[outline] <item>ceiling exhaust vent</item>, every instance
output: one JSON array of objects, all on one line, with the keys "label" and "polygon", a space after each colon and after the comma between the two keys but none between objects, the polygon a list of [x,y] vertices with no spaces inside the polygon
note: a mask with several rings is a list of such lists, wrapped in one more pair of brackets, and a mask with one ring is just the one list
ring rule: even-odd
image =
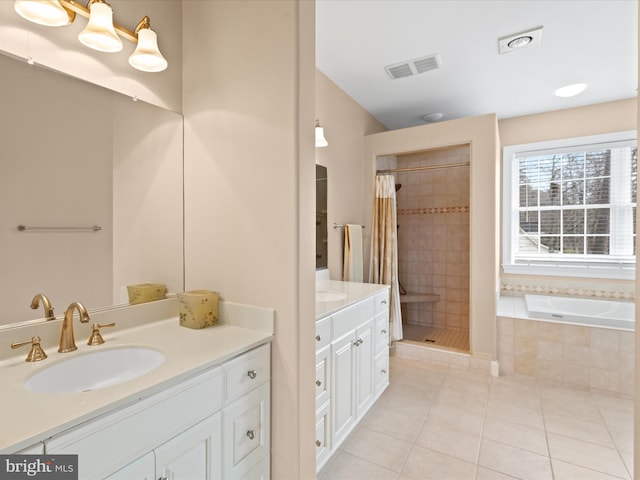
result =
[{"label": "ceiling exhaust vent", "polygon": [[441,67],[441,62],[438,54],[418,58],[408,61],[386,66],[385,69],[391,78],[394,79],[402,78],[420,74],[437,69]]}]

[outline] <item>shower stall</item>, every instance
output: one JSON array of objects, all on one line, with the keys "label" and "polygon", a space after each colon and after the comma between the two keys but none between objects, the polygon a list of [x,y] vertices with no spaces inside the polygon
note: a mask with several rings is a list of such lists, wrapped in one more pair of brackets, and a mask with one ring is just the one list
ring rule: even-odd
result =
[{"label": "shower stall", "polygon": [[404,341],[432,347],[464,352],[469,352],[469,198],[469,171],[470,149],[469,144],[377,158],[377,173],[394,174],[396,181],[396,189],[398,242],[398,272]]}]

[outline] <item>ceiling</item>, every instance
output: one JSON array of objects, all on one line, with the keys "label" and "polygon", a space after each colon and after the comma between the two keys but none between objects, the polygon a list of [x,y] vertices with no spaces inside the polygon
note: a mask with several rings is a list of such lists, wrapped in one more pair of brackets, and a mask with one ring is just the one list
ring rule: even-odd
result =
[{"label": "ceiling", "polygon": [[[316,0],[316,64],[321,71],[389,129],[395,129],[424,124],[423,114],[442,113],[445,120],[496,112],[499,119],[632,97],[637,96],[637,0],[631,0],[370,0]],[[441,63],[440,68],[409,77],[392,79],[384,67],[437,53]],[[498,39],[542,26],[541,43],[504,54],[498,54]],[[573,98],[560,98],[554,95],[556,88],[575,83],[586,83],[588,89]]]}]

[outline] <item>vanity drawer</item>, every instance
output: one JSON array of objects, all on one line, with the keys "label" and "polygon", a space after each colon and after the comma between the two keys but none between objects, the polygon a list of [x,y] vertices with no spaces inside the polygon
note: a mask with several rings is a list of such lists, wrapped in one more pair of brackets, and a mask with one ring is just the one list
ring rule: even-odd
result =
[{"label": "vanity drawer", "polygon": [[375,317],[375,349],[376,353],[378,353],[385,349],[388,345],[389,339],[389,328],[390,328],[388,315],[382,314]]},{"label": "vanity drawer", "polygon": [[330,414],[330,403],[326,402],[316,412],[316,435],[315,439],[316,451],[316,461],[317,469],[321,468],[328,458],[331,452],[331,442],[329,414]]},{"label": "vanity drawer", "polygon": [[242,398],[224,408],[222,417],[223,425],[223,449],[222,474],[224,479],[244,478],[246,473],[267,456],[270,450],[270,382],[267,382]]},{"label": "vanity drawer", "polygon": [[331,338],[331,317],[326,317],[316,322],[316,351],[318,351],[326,346],[330,344]]},{"label": "vanity drawer", "polygon": [[389,289],[385,289],[384,291],[378,293],[374,296],[375,308],[375,313],[376,315],[383,312],[389,313]]},{"label": "vanity drawer", "polygon": [[260,385],[270,379],[270,344],[266,344],[248,352],[235,359],[228,362],[223,365],[224,385],[224,405],[229,404]]},{"label": "vanity drawer", "polygon": [[330,392],[329,388],[330,384],[330,374],[331,370],[330,365],[330,347],[328,346],[316,353],[316,375],[315,379],[316,389],[316,406],[322,405],[324,403],[330,398]]},{"label": "vanity drawer", "polygon": [[374,297],[369,297],[332,315],[333,338],[337,339],[374,317]]},{"label": "vanity drawer", "polygon": [[386,388],[389,383],[389,354],[387,349],[377,355],[375,359],[374,366],[374,387],[375,395],[377,396]]}]

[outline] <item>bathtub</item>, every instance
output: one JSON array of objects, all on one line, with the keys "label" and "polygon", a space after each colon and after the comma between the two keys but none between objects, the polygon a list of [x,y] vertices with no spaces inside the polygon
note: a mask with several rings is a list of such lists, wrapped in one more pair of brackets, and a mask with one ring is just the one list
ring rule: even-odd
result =
[{"label": "bathtub", "polygon": [[630,330],[634,330],[635,316],[635,302],[600,299],[537,295],[525,295],[526,307],[530,318],[546,319],[560,322]]}]

